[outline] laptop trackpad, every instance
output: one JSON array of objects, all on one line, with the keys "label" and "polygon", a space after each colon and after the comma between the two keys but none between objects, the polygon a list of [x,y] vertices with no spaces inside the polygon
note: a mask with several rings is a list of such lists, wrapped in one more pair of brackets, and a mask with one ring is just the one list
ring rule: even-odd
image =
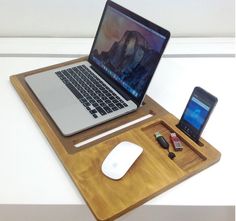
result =
[{"label": "laptop trackpad", "polygon": [[26,80],[29,85],[33,90],[36,95],[45,108],[49,111],[53,111],[65,108],[80,102],[74,96],[68,89],[55,74],[51,73],[41,73],[39,74],[30,76],[26,78]]},{"label": "laptop trackpad", "polygon": [[73,105],[76,103],[78,103],[78,100],[74,98],[72,94],[68,89],[61,87],[56,87],[58,88],[54,88],[51,90],[44,91],[39,94],[40,101],[42,102],[42,103],[48,110],[53,111],[61,109],[63,109],[66,107],[68,107]]}]

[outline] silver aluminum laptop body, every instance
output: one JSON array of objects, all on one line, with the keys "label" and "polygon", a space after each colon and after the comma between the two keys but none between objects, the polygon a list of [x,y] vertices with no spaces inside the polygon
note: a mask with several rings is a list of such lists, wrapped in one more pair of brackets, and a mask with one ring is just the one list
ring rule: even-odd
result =
[{"label": "silver aluminum laptop body", "polygon": [[[71,67],[84,64],[88,67],[92,66],[87,62],[79,62],[81,63],[65,66],[62,68],[40,73],[26,77],[25,79],[27,83],[33,91],[41,103],[47,111],[58,127],[64,136],[68,136],[78,132],[102,123],[110,120],[135,110],[138,106],[130,100],[126,103],[130,104],[127,107],[119,110],[108,115],[103,116],[95,119],[85,108],[79,101],[75,96],[64,84],[54,73],[54,72]],[[92,70],[110,89],[120,96],[115,90],[100,77]]]},{"label": "silver aluminum laptop body", "polygon": [[[140,106],[144,98],[147,89],[162,54],[169,39],[170,33],[164,29],[135,14],[111,1],[107,1],[93,45],[89,56],[89,60],[32,75],[26,77],[25,80],[28,85],[51,117],[60,130],[63,135],[68,136],[102,123],[134,111]],[[84,65],[90,69],[105,85],[110,88],[115,95],[119,96],[121,100],[127,104],[126,107],[122,108],[110,113],[94,118],[88,110],[56,74],[56,73],[79,65]],[[113,37],[104,39],[104,28],[112,29],[109,32],[122,30],[118,39]],[[123,19],[123,24],[116,26],[110,24],[118,19]],[[144,36],[147,32],[151,35],[156,35],[152,38]],[[129,29],[131,23],[136,23],[132,25],[132,30]],[[149,38],[154,42],[148,43]],[[108,17],[110,22],[108,27]]]}]

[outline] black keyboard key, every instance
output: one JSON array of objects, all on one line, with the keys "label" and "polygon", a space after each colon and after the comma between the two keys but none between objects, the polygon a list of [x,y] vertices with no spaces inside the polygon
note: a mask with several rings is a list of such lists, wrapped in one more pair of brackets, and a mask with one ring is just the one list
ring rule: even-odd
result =
[{"label": "black keyboard key", "polygon": [[86,91],[84,94],[85,97],[88,97],[89,95]]},{"label": "black keyboard key", "polygon": [[89,111],[91,112],[89,113],[93,114],[97,113],[97,110],[95,109]]},{"label": "black keyboard key", "polygon": [[106,104],[110,107],[114,107],[116,106],[112,103]]},{"label": "black keyboard key", "polygon": [[89,87],[84,84],[81,84],[84,89],[90,93],[92,92]]},{"label": "black keyboard key", "polygon": [[85,65],[80,65],[76,67],[80,70],[83,70],[83,66]]},{"label": "black keyboard key", "polygon": [[114,95],[115,98],[119,100],[122,100],[116,95]]},{"label": "black keyboard key", "polygon": [[87,102],[85,102],[82,104],[86,107],[89,107],[91,104]]},{"label": "black keyboard key", "polygon": [[68,72],[65,70],[60,71],[62,72],[62,74],[66,76]]},{"label": "black keyboard key", "polygon": [[108,93],[112,93],[112,90],[111,89],[107,87],[106,90],[107,88]]},{"label": "black keyboard key", "polygon": [[78,69],[75,67],[73,67],[72,70],[76,73],[78,73]]},{"label": "black keyboard key", "polygon": [[83,103],[87,102],[85,98],[81,98],[80,101],[82,103]]},{"label": "black keyboard key", "polygon": [[88,101],[92,100],[92,97],[91,96],[87,96],[86,98]]},{"label": "black keyboard key", "polygon": [[116,106],[120,109],[124,108],[124,106],[120,103],[116,103]]},{"label": "black keyboard key", "polygon": [[95,118],[99,117],[96,115],[98,114],[96,114],[91,115]]},{"label": "black keyboard key", "polygon": [[112,103],[111,100],[107,99],[104,101],[106,104]]},{"label": "black keyboard key", "polygon": [[107,114],[106,113],[103,109],[104,108],[101,108],[100,106],[95,109],[102,115],[102,116]]},{"label": "black keyboard key", "polygon": [[119,109],[115,106],[116,107],[112,107],[112,110],[115,111]]},{"label": "black keyboard key", "polygon": [[93,103],[92,105],[96,108],[96,107],[101,106],[97,103]]},{"label": "black keyboard key", "polygon": [[108,97],[108,98],[113,101],[114,99],[115,101],[115,97],[111,96]]},{"label": "black keyboard key", "polygon": [[92,104],[96,103],[96,101],[92,99],[91,98],[89,102]]},{"label": "black keyboard key", "polygon": [[63,77],[62,82],[66,85],[70,85],[71,83],[68,79],[64,78]]},{"label": "black keyboard key", "polygon": [[105,106],[104,109],[107,113],[109,113],[114,112],[107,106]]},{"label": "black keyboard key", "polygon": [[100,103],[101,108],[102,107],[106,107],[107,105],[104,103]]},{"label": "black keyboard key", "polygon": [[69,67],[68,71],[71,75],[72,74],[74,73],[72,69],[70,68]]}]

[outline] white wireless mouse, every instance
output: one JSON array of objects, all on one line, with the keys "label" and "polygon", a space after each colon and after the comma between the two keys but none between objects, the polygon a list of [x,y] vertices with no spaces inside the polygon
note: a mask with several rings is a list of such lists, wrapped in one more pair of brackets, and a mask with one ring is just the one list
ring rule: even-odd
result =
[{"label": "white wireless mouse", "polygon": [[126,141],[122,141],[124,142],[119,143],[108,155],[104,161],[101,168],[103,173],[108,177],[112,179],[117,180],[123,177],[132,165],[140,155],[143,151],[143,148],[133,143]]}]

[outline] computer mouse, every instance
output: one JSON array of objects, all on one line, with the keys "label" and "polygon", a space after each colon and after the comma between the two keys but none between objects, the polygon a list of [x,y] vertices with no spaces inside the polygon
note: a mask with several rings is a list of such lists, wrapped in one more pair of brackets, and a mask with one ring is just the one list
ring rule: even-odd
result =
[{"label": "computer mouse", "polygon": [[115,180],[121,179],[126,173],[143,151],[143,148],[133,143],[127,141],[123,141],[113,148],[113,150],[108,154],[103,163],[101,169],[103,173],[103,174],[112,179]]}]

